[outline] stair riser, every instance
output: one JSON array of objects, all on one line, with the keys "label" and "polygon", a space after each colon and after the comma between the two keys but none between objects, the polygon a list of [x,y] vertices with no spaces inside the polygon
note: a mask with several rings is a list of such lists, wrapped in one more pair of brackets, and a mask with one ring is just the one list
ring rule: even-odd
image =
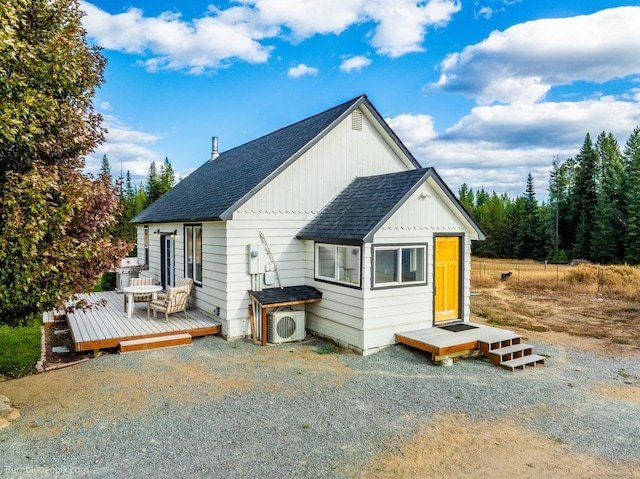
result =
[{"label": "stair riser", "polygon": [[[525,369],[527,366],[532,367],[545,364],[544,358],[534,354],[532,346],[522,343],[520,336],[509,339],[490,342],[479,342],[479,348],[490,361],[494,365],[512,371],[516,369]],[[517,365],[513,366],[504,363],[515,360]]]}]

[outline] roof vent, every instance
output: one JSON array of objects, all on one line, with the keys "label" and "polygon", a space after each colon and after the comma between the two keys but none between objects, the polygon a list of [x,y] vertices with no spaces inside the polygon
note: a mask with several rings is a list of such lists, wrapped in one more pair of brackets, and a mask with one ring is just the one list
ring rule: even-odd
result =
[{"label": "roof vent", "polygon": [[354,130],[358,130],[358,131],[362,130],[362,112],[359,110],[354,110],[352,113],[352,129]]},{"label": "roof vent", "polygon": [[212,147],[211,156],[209,161],[213,161],[214,160],[219,156],[218,147],[218,137],[213,136],[215,137],[212,137]]}]

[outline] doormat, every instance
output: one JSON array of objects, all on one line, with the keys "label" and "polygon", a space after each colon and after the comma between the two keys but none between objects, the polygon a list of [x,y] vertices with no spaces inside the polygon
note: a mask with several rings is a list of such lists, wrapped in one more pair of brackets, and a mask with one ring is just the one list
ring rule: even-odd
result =
[{"label": "doormat", "polygon": [[460,324],[454,324],[446,326],[439,326],[438,328],[446,330],[452,332],[459,332],[468,330],[473,329],[477,329],[477,326],[474,326],[462,323],[458,323]]}]

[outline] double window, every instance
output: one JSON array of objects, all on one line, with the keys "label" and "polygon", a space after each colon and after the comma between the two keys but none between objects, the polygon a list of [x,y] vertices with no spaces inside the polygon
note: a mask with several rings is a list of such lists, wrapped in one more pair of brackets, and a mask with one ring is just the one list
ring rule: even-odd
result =
[{"label": "double window", "polygon": [[361,248],[358,246],[352,246],[328,244],[316,243],[315,248],[315,275],[317,279],[359,287],[361,283]]},{"label": "double window", "polygon": [[187,225],[185,228],[185,276],[194,280],[197,285],[202,283],[202,225]]},{"label": "double window", "polygon": [[384,287],[426,284],[426,245],[412,245],[410,246],[374,246],[373,253],[374,264],[373,267],[373,287]]}]

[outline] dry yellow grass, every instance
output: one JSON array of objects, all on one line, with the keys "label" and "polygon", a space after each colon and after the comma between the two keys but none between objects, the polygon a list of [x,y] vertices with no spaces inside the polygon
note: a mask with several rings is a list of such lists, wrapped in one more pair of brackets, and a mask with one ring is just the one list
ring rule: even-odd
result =
[{"label": "dry yellow grass", "polygon": [[[584,264],[578,266],[560,265],[546,265],[532,261],[500,260],[472,258],[471,288],[479,294],[472,296],[471,305],[472,319],[500,327],[506,327],[544,334],[564,333],[577,337],[605,340],[609,351],[614,344],[628,351],[640,351],[640,301],[637,294],[640,289],[640,268],[625,266],[604,266]],[[500,275],[509,271],[513,273],[507,281],[501,281]]]},{"label": "dry yellow grass", "polygon": [[640,288],[640,268],[628,266],[605,266],[585,264],[575,266],[546,264],[528,260],[515,260],[472,258],[471,277],[471,288],[488,288],[495,287],[501,284],[501,274],[511,272],[512,276],[505,281],[506,288],[522,291],[546,291],[561,290],[566,293],[577,294],[601,294],[611,298],[626,299],[636,299]]}]

